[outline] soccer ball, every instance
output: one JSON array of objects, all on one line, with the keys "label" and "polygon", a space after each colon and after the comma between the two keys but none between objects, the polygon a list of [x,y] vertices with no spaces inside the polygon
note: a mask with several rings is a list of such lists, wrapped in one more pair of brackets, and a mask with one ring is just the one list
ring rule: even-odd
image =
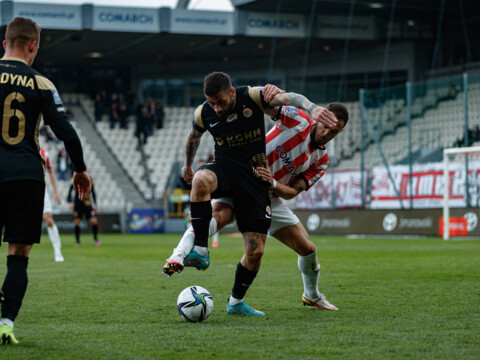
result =
[{"label": "soccer ball", "polygon": [[200,322],[206,319],[211,313],[213,309],[213,300],[211,295],[205,288],[198,286],[191,286],[184,289],[179,295],[177,299],[177,308],[180,315],[186,320],[190,322]]}]

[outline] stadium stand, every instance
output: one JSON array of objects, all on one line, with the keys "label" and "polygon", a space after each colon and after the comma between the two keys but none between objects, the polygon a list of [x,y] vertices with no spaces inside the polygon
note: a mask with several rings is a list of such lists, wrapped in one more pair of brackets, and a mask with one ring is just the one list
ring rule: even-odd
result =
[{"label": "stadium stand", "polygon": [[[110,128],[107,121],[97,122],[97,130],[114,156],[147,200],[161,199],[166,189],[168,179],[175,163],[184,161],[184,148],[186,136],[191,127],[191,120],[195,107],[165,107],[164,127],[156,130],[140,150],[133,125],[128,129]],[[463,136],[463,92],[458,92],[454,99],[447,98],[448,87],[427,91],[425,96],[415,98],[412,107],[412,150],[414,154],[435,149],[454,146],[455,141]],[[367,108],[368,115],[381,140],[381,147],[389,164],[402,163],[408,156],[408,136],[406,122],[407,117],[404,99],[389,99],[380,107]],[[361,123],[361,111],[359,102],[345,102],[350,112],[350,122],[343,134],[335,139],[334,161],[339,169],[360,169]],[[365,154],[365,167],[384,165],[369,130],[365,129],[364,134],[367,147]],[[204,136],[195,160],[207,159],[212,152],[214,144],[211,136]],[[79,101],[86,112],[93,115],[93,101],[86,97],[79,97]],[[476,102],[480,95],[480,84],[471,84],[469,98]],[[470,123],[474,125],[479,123],[479,113],[476,107],[469,112]],[[271,120],[266,120],[266,124],[272,126]],[[75,100],[77,95],[72,95],[71,100]]]},{"label": "stadium stand", "polygon": [[[98,203],[100,211],[108,211],[122,209],[126,207],[131,207],[131,204],[127,204],[125,200],[125,195],[102,163],[86,137],[82,133],[75,120],[72,120],[72,125],[76,130],[83,144],[85,158],[89,165],[88,172],[94,178]],[[67,197],[71,182],[57,180],[58,191],[63,203],[59,205],[53,200],[52,205],[55,212],[66,212],[70,211],[68,206]],[[49,152],[52,165],[55,173],[58,173],[57,155],[61,148],[61,143],[47,142],[42,138],[41,146]],[[53,195],[51,185],[48,185],[49,193]]]}]

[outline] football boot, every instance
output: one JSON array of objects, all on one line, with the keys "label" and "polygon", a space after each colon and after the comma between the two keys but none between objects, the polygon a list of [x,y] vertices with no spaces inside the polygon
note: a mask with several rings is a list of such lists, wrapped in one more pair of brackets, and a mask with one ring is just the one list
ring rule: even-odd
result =
[{"label": "football boot", "polygon": [[313,306],[318,308],[322,310],[338,310],[338,308],[330,303],[322,293],[319,294],[321,295],[316,298],[310,298],[303,294],[302,299],[304,306]]}]

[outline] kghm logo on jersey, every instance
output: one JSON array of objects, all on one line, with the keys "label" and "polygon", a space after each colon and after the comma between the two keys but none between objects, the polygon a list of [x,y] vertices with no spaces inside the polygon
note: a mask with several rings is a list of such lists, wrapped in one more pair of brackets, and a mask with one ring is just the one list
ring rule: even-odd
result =
[{"label": "kghm logo on jersey", "polygon": [[227,117],[226,122],[231,123],[229,122],[235,121],[238,117],[239,116],[235,113],[233,114],[231,114]]},{"label": "kghm logo on jersey", "polygon": [[252,110],[249,108],[245,108],[243,111],[243,116],[246,118],[250,118],[253,114]]},{"label": "kghm logo on jersey", "polygon": [[225,145],[229,147],[243,146],[250,143],[254,143],[262,140],[262,133],[260,128],[248,131],[242,134],[238,134],[230,136],[220,137],[215,138],[218,146],[222,146]]}]

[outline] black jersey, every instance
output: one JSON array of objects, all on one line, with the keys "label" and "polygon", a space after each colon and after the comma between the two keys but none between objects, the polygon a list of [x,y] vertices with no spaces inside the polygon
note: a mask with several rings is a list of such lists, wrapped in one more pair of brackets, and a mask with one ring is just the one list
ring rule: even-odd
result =
[{"label": "black jersey", "polygon": [[213,137],[215,142],[215,162],[221,165],[232,167],[240,166],[244,168],[258,165],[265,166],[265,154],[266,150],[265,139],[264,108],[268,106],[263,97],[262,91],[258,88],[250,87],[236,87],[235,103],[233,112],[224,119],[220,118],[215,112],[213,108],[206,102],[195,109],[193,125],[199,132],[209,131]]},{"label": "black jersey", "polygon": [[65,146],[74,164],[76,172],[85,171],[85,166],[80,141],[75,131],[69,122],[60,97],[53,83],[19,59],[13,58],[2,58],[0,62],[0,110],[3,114],[0,118],[1,129],[0,144],[0,182],[23,180],[45,181],[43,161],[40,155],[40,150],[38,140],[38,131],[42,114],[45,123],[50,126],[57,137],[65,142]]},{"label": "black jersey", "polygon": [[[95,188],[93,179],[91,179],[91,189],[89,194],[85,200],[80,200],[79,197],[79,193],[75,191],[74,190],[73,184],[70,186],[69,191],[67,197],[67,202],[70,203],[74,202],[74,207],[76,208],[79,206],[96,206],[97,202],[96,197]],[[74,192],[74,198],[71,197]]]}]

